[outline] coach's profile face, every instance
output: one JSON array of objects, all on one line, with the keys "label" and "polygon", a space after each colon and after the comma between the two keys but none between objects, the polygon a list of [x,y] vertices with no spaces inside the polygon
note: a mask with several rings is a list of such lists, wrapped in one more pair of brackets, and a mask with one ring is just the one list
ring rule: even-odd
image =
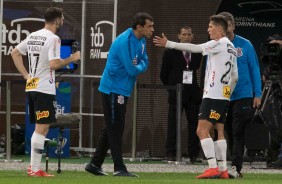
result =
[{"label": "coach's profile face", "polygon": [[153,21],[151,21],[147,19],[146,18],[146,22],[144,26],[137,25],[139,26],[139,29],[143,37],[148,38],[152,36],[154,30],[153,25],[154,25]]}]

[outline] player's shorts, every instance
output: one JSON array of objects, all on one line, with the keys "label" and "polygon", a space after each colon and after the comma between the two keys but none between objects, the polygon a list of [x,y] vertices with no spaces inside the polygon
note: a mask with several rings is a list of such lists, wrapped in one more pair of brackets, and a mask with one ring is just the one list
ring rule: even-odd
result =
[{"label": "player's shorts", "polygon": [[31,91],[33,92],[26,92],[26,96],[28,101],[29,107],[29,115],[30,121],[31,123],[44,124],[48,124],[56,122],[56,104],[55,95],[52,95],[39,92]]},{"label": "player's shorts", "polygon": [[227,114],[229,102],[228,100],[223,100],[215,99],[203,98],[202,101],[200,108],[199,115],[199,120],[206,120],[212,123],[212,124],[221,123],[225,123]]}]

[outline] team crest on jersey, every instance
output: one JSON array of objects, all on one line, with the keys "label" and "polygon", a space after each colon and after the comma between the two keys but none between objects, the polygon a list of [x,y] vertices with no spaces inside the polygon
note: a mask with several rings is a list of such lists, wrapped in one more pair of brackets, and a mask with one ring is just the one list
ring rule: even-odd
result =
[{"label": "team crest on jersey", "polygon": [[39,81],[39,78],[30,78],[32,79],[28,79],[26,83],[26,90],[36,89],[38,85]]},{"label": "team crest on jersey", "polygon": [[237,57],[239,57],[243,56],[243,49],[239,47],[237,49],[236,47],[237,53]]},{"label": "team crest on jersey", "polygon": [[43,118],[48,118],[50,113],[48,112],[50,111],[37,111],[36,114],[36,119],[39,120]]},{"label": "team crest on jersey", "polygon": [[223,89],[223,96],[226,98],[230,98],[231,94],[231,91],[230,86],[224,86]]},{"label": "team crest on jersey", "polygon": [[120,95],[119,94],[117,101],[119,104],[124,104],[124,96]]},{"label": "team crest on jersey", "polygon": [[220,119],[221,115],[215,111],[211,111],[209,117],[209,118],[213,119],[218,120]]}]

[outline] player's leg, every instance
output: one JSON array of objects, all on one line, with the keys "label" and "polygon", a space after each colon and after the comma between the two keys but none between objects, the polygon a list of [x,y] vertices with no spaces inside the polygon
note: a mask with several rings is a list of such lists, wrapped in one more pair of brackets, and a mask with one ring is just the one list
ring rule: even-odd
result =
[{"label": "player's leg", "polygon": [[30,160],[31,171],[29,174],[29,176],[43,177],[47,177],[54,176],[46,173],[41,170],[41,163],[42,155],[44,148],[44,146],[45,138],[49,130],[50,123],[56,122],[55,111],[55,107],[56,103],[55,99],[55,95],[51,95],[37,92],[31,92],[30,95],[30,100],[32,100],[28,102],[33,102],[34,112],[35,112],[34,117],[36,117],[30,120],[34,121],[34,119],[36,123],[35,128],[35,130],[31,138],[31,162]]}]

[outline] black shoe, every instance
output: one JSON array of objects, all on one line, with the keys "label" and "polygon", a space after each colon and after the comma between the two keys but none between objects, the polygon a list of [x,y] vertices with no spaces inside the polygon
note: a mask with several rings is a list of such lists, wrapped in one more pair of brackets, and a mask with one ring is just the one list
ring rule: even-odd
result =
[{"label": "black shoe", "polygon": [[128,177],[139,177],[139,176],[133,173],[131,173],[127,171],[115,171],[113,174],[113,176],[117,176]]},{"label": "black shoe", "polygon": [[85,168],[86,171],[95,175],[100,176],[108,176],[108,174],[104,172],[103,172],[101,167],[98,167],[92,164],[93,163],[88,163]]},{"label": "black shoe", "polygon": [[174,156],[168,156],[167,159],[167,161],[176,161],[176,157]]},{"label": "black shoe", "polygon": [[231,166],[231,167],[228,171],[229,177],[230,179],[234,179],[243,178],[243,177],[242,173],[238,170],[237,170],[236,166]]},{"label": "black shoe", "polygon": [[167,161],[176,161],[176,153],[174,152],[168,152],[167,155]]},{"label": "black shoe", "polygon": [[282,159],[279,159],[274,162],[272,162],[268,165],[271,165],[269,166],[275,169],[282,169]]},{"label": "black shoe", "polygon": [[202,160],[201,160],[196,157],[192,157],[191,159],[190,157],[190,163],[193,164],[198,163],[202,163]]}]

